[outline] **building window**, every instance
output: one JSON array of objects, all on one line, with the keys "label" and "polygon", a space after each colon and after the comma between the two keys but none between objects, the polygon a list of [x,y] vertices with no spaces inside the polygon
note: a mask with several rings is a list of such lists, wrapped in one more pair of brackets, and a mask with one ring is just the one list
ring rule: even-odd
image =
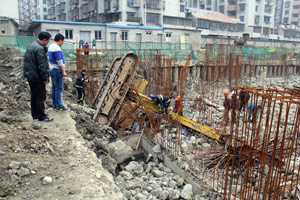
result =
[{"label": "building window", "polygon": [[290,1],[286,1],[288,2],[285,2],[285,8],[290,8],[291,1],[290,3]]},{"label": "building window", "polygon": [[65,38],[68,39],[73,39],[73,30],[69,29],[66,29],[65,32]]},{"label": "building window", "polygon": [[184,12],[184,5],[180,5],[180,12]]},{"label": "building window", "polygon": [[166,42],[171,42],[171,33],[166,33]]},{"label": "building window", "polygon": [[254,15],[254,20],[255,24],[258,24],[259,22],[259,16],[257,14],[255,17]]},{"label": "building window", "polygon": [[272,19],[268,16],[264,16],[264,21],[266,24],[270,24],[270,19]]},{"label": "building window", "polygon": [[1,34],[5,34],[5,30],[0,31],[3,33]]},{"label": "building window", "polygon": [[101,40],[102,38],[101,31],[95,31],[95,40]]},{"label": "building window", "polygon": [[244,16],[240,16],[239,19],[240,17],[240,21],[244,22]]},{"label": "building window", "polygon": [[47,4],[47,0],[43,0],[43,4]]},{"label": "building window", "polygon": [[299,9],[300,7],[299,5],[295,5],[294,4],[293,9]]},{"label": "building window", "polygon": [[47,8],[43,8],[43,12],[47,12]]},{"label": "building window", "polygon": [[198,7],[197,2],[197,0],[193,0],[193,8],[197,8]]},{"label": "building window", "polygon": [[289,10],[285,10],[285,13],[286,15],[289,14]]},{"label": "building window", "polygon": [[219,12],[220,12],[224,14],[224,5],[220,6],[219,7]]},{"label": "building window", "polygon": [[122,41],[127,41],[128,39],[128,31],[122,31],[121,36]]},{"label": "building window", "polygon": [[159,25],[159,14],[157,14],[147,13],[146,23],[147,21],[147,23]]},{"label": "building window", "polygon": [[283,21],[286,25],[289,21],[289,18],[287,17],[285,17]]},{"label": "building window", "polygon": [[257,13],[258,9],[258,6],[256,6],[255,10]]},{"label": "building window", "polygon": [[190,41],[190,34],[188,33],[186,33],[184,34],[185,38],[184,36],[185,42],[185,43],[189,43]]},{"label": "building window", "polygon": [[43,16],[44,20],[47,20],[48,19],[47,15],[45,15]]},{"label": "building window", "polygon": [[245,11],[245,4],[240,4],[239,7],[239,11],[241,12]]},{"label": "building window", "polygon": [[261,27],[254,27],[253,30],[253,32],[257,33],[261,33]]}]

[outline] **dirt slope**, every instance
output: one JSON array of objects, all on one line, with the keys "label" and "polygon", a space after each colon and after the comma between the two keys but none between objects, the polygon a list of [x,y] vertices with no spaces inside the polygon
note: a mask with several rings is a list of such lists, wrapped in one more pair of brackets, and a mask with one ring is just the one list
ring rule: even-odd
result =
[{"label": "dirt slope", "polygon": [[0,47],[0,57],[5,58],[0,61],[0,167],[0,199],[64,199],[122,199],[122,195],[115,186],[113,180],[113,176],[103,169],[101,162],[92,151],[87,148],[84,140],[76,130],[75,126],[75,122],[71,117],[72,111],[62,112],[55,111],[51,108],[47,108],[47,112],[55,121],[48,123],[44,123],[32,120],[30,115],[29,98],[29,88],[27,83],[22,77],[22,57],[9,49],[4,49]]}]

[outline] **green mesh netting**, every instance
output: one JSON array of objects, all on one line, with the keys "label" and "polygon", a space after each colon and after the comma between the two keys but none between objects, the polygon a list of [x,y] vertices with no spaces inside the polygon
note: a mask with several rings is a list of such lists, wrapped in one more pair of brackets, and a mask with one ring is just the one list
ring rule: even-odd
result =
[{"label": "green mesh netting", "polygon": [[223,58],[228,58],[231,53],[234,56],[238,55],[245,59],[267,60],[279,60],[283,58],[283,55],[292,55],[294,54],[294,50],[290,49],[280,48],[268,48],[264,47],[246,46],[223,45],[217,44],[211,44],[206,47],[207,48],[206,57],[207,60],[214,60]]},{"label": "green mesh netting", "polygon": [[102,57],[102,59],[108,60],[110,61],[117,57],[123,56],[125,53],[132,52],[138,55],[141,59],[145,60],[154,59],[154,56],[159,54],[163,55],[168,56],[173,59],[185,60],[187,59],[189,54],[192,53],[192,59],[194,60],[198,60],[197,56],[196,55],[193,51],[192,46],[191,44],[169,43],[137,43],[124,42],[120,43],[107,43],[108,50]]},{"label": "green mesh netting", "polygon": [[[36,40],[36,38],[28,36],[16,36],[12,37],[0,36],[0,45],[12,47],[13,49],[20,50],[21,53],[24,54],[28,45],[32,43],[32,42]],[[64,54],[65,59],[68,60],[75,60],[75,56],[74,43],[65,42],[63,46],[62,45],[62,50]],[[48,46],[53,42],[54,41],[52,41]]]},{"label": "green mesh netting", "polygon": [[[246,59],[266,60],[273,59],[282,59],[282,55],[292,55],[295,53],[293,49],[277,48],[269,48],[249,46],[239,46],[227,45],[211,44],[206,47],[206,51],[201,54],[194,52],[191,44],[173,43],[165,43],[145,42],[141,43],[129,42],[104,42],[96,46],[97,49],[106,52],[101,55],[101,59],[108,61],[113,61],[117,57],[121,57],[128,52],[132,52],[138,55],[141,59],[146,60],[155,59],[155,55],[160,55],[168,56],[173,59],[186,60],[191,52],[192,54],[192,60],[199,60],[201,55],[204,53],[207,60],[213,60],[228,57],[231,52],[234,55],[238,55]],[[10,37],[0,36],[0,45],[9,46],[20,51],[24,54],[28,45],[37,39],[29,36],[20,36]],[[71,43],[66,41],[62,47],[63,52],[66,60],[76,60],[75,49],[75,43]],[[93,51],[95,47],[91,47],[91,51]]]}]

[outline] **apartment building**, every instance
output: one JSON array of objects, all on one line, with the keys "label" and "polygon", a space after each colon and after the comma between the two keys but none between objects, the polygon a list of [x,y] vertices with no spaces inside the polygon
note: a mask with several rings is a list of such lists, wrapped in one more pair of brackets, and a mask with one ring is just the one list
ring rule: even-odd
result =
[{"label": "apartment building", "polygon": [[36,0],[36,16],[33,17],[33,19],[42,20],[47,20],[48,18],[48,11],[47,0]]},{"label": "apartment building", "polygon": [[299,27],[300,25],[299,21],[300,7],[300,0],[283,0],[283,4],[282,19],[281,23],[285,25],[289,25],[289,27],[292,27],[294,25]]},{"label": "apartment building", "polygon": [[19,22],[19,18],[18,5],[18,0],[8,0],[10,1],[4,0],[0,0],[0,16],[2,17],[6,17],[11,18]]},{"label": "apartment building", "polygon": [[30,23],[32,19],[35,19],[37,15],[37,0],[18,0],[18,7],[20,23],[22,25]]},{"label": "apartment building", "polygon": [[[200,0],[200,8],[206,10],[217,11],[226,15],[232,18],[238,18],[242,22],[244,22],[245,26],[245,31],[250,33],[254,33],[250,37],[264,37],[272,35],[274,33],[274,29],[275,5],[280,5],[281,0]],[[280,16],[280,9],[276,11],[278,16]],[[278,19],[281,19],[277,17],[277,24],[279,24]]]}]

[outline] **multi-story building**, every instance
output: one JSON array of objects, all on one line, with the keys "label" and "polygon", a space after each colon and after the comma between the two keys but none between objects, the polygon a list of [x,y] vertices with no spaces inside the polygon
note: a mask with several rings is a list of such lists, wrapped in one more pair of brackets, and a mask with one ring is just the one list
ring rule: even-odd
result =
[{"label": "multi-story building", "polygon": [[18,0],[18,7],[20,23],[21,25],[28,24],[32,19],[35,16],[36,12],[36,2],[32,0]]},{"label": "multi-story building", "polygon": [[220,12],[232,18],[237,18],[245,24],[245,32],[254,33],[250,36],[255,37],[263,37],[268,36],[274,33],[274,27],[275,5],[280,0],[200,0],[199,6],[194,0],[189,0],[188,4],[192,7],[198,7],[198,6],[202,9]]},{"label": "multi-story building", "polygon": [[282,24],[286,25],[290,25],[291,28],[292,26],[293,25],[298,26],[299,28],[300,24],[300,20],[299,16],[300,12],[300,0],[283,0],[282,20]]},{"label": "multi-story building", "polygon": [[33,19],[47,19],[47,12],[48,14],[47,5],[47,0],[18,0],[18,7],[19,17],[21,25],[22,25],[30,23]]},{"label": "multi-story building", "polygon": [[0,16],[5,17],[11,18],[19,22],[19,18],[18,5],[18,0],[8,0],[10,1],[4,0],[0,0]]},{"label": "multi-story building", "polygon": [[36,2],[36,16],[33,17],[33,19],[42,20],[47,20],[48,18],[48,11],[47,0],[35,0]]}]

